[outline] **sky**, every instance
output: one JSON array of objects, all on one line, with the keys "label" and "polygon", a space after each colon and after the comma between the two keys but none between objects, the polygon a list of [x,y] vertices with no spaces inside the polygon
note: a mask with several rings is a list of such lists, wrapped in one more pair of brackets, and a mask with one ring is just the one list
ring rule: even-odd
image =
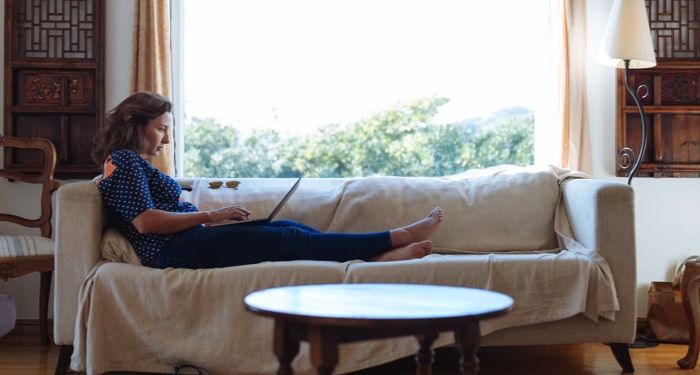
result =
[{"label": "sky", "polygon": [[352,122],[397,104],[432,96],[448,97],[452,102],[443,106],[437,122],[452,122],[475,117],[485,117],[497,109],[512,106],[535,107],[542,59],[545,43],[547,1],[543,0],[293,0],[186,0],[184,14],[184,70],[185,116],[190,117],[213,117],[221,122],[242,128],[265,127],[302,131],[326,124]]}]

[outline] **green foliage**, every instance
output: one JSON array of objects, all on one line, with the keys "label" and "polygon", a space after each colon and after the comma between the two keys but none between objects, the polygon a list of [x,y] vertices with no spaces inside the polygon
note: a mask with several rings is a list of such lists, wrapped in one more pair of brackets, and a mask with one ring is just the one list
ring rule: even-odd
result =
[{"label": "green foliage", "polygon": [[189,176],[218,177],[290,177],[300,175],[308,177],[341,177],[383,175],[410,176],[438,176],[458,173],[471,168],[480,168],[503,164],[526,165],[533,163],[534,122],[532,113],[519,110],[502,113],[486,122],[476,121],[448,124],[434,124],[433,119],[441,106],[450,100],[445,98],[425,98],[406,105],[399,105],[350,124],[332,124],[321,127],[311,134],[294,136],[269,129],[260,130],[244,135],[231,126],[223,125],[212,119],[188,119],[185,128],[185,174]]}]

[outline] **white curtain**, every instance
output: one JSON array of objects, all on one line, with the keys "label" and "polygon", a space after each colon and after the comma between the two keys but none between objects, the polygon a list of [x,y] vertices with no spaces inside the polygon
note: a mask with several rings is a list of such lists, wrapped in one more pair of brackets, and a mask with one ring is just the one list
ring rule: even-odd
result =
[{"label": "white curtain", "polygon": [[589,131],[586,114],[586,0],[550,0],[549,50],[550,51],[546,68],[547,76],[544,83],[549,88],[537,115],[536,137],[538,154],[538,163],[546,163],[591,174],[591,151]]},{"label": "white curtain", "polygon": [[[171,83],[172,72],[171,67],[170,12],[170,0],[136,0],[135,2],[132,56],[131,93],[147,91],[160,94],[172,100]],[[174,155],[172,129],[170,137],[171,143],[165,146],[162,153],[154,157],[146,157],[152,165],[165,174],[174,175]]]}]

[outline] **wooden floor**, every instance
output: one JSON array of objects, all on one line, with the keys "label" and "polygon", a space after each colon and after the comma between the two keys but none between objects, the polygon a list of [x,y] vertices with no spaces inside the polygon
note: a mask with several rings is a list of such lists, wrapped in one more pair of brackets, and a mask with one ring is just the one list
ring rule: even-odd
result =
[{"label": "wooden floor", "polygon": [[[597,375],[620,374],[620,369],[615,361],[609,348],[602,344],[583,344],[578,345],[529,346],[519,347],[481,348],[479,356],[481,360],[481,375],[507,374],[512,375],[526,374],[549,375],[559,374],[572,375]],[[38,337],[31,335],[11,335],[0,338],[0,375],[20,375],[53,374],[59,349],[54,346],[43,348],[39,345]],[[685,355],[688,346],[663,344],[655,348],[631,349],[632,358],[638,375],[665,374],[691,375],[700,374],[700,368],[693,370],[681,370],[676,365],[676,361]],[[458,355],[454,349],[446,348],[436,350],[436,361],[434,365],[433,375],[457,375]],[[355,373],[353,375],[413,374],[414,370],[412,357],[375,368]]]}]

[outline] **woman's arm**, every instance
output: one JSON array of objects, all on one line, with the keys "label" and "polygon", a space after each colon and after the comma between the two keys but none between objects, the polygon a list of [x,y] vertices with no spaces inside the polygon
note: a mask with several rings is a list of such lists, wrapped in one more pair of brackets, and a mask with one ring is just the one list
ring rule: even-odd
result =
[{"label": "woman's arm", "polygon": [[136,216],[131,222],[140,234],[167,234],[176,233],[196,226],[200,224],[217,222],[225,220],[246,220],[250,212],[241,206],[231,206],[209,211],[179,213],[175,212],[171,212],[155,209],[149,209]]}]

